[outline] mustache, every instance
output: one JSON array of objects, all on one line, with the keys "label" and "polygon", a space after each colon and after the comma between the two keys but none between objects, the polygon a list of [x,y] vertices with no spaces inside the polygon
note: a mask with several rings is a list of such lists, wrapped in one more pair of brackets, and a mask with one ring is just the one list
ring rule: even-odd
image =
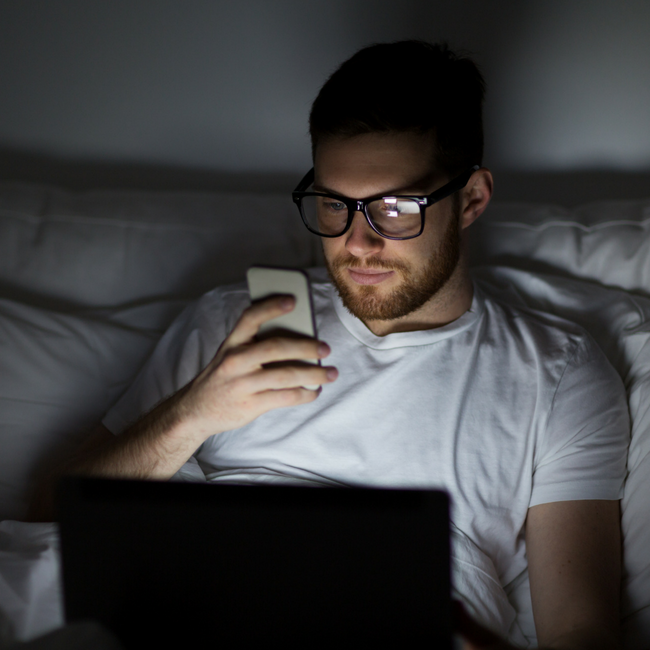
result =
[{"label": "mustache", "polygon": [[353,270],[378,270],[389,271],[394,270],[399,271],[403,271],[407,270],[407,266],[401,262],[393,260],[388,260],[374,259],[361,262],[358,258],[350,255],[336,258],[330,262],[331,269],[339,270],[345,268],[349,268]]}]

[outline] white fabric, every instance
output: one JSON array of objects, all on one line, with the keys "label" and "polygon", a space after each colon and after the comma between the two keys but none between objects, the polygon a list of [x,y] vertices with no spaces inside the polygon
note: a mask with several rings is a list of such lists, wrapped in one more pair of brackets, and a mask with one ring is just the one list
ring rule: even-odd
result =
[{"label": "white fabric", "polygon": [[20,519],[26,515],[26,502],[33,476],[44,462],[51,462],[56,455],[68,453],[95,426],[110,405],[119,397],[154,348],[162,328],[183,304],[168,302],[139,308],[74,314],[42,309],[10,300],[0,299],[0,493],[0,519]]},{"label": "white fabric", "polygon": [[144,300],[197,297],[217,285],[240,280],[249,266],[256,263],[308,266],[313,263],[313,251],[319,242],[304,227],[288,194],[250,194],[232,193],[104,191],[70,192],[45,186],[0,183],[0,286],[5,287],[4,297],[20,296],[39,306],[121,306]]},{"label": "white fabric", "polygon": [[520,648],[529,647],[529,641],[524,635],[518,623],[516,610],[508,599],[505,591],[499,582],[493,562],[470,539],[454,526],[451,526],[451,542],[452,556],[451,560],[453,592],[453,598],[461,601],[472,616],[491,630]]},{"label": "white fabric", "polygon": [[[505,586],[527,569],[522,531],[529,505],[568,499],[617,499],[621,497],[629,428],[627,406],[621,380],[588,335],[575,325],[547,315],[518,313],[498,305],[477,290],[471,309],[454,323],[439,329],[377,337],[344,309],[331,285],[323,280],[312,283],[319,336],[333,348],[327,363],[339,367],[339,380],[325,387],[316,402],[294,408],[271,411],[245,427],[207,439],[195,457],[210,482],[306,482],[319,485],[365,485],[400,487],[444,487],[453,496],[452,522],[493,561],[501,584]],[[248,301],[244,286],[212,291],[173,324],[135,384],[104,418],[105,427],[117,433],[165,396],[180,388],[206,365]]]},{"label": "white fabric", "polygon": [[602,201],[584,204],[571,209],[556,205],[492,202],[484,214],[469,229],[471,249],[470,260],[475,265],[495,264],[516,267],[527,270],[598,281],[603,285],[637,291],[650,295],[650,198],[645,200],[625,201]]},{"label": "white fabric", "polygon": [[26,640],[39,636],[59,627],[64,624],[58,530],[55,524],[40,524],[5,521],[0,523],[0,647],[15,640]]},{"label": "white fabric", "polygon": [[216,285],[240,279],[251,263],[310,265],[318,240],[305,230],[288,195],[227,193],[106,191],[72,192],[41,185],[0,182],[0,520],[24,517],[29,486],[40,467],[58,454],[65,455],[91,430],[132,379],[174,317],[191,300]]},{"label": "white fabric", "polygon": [[[589,330],[623,379],[628,399],[631,421],[631,438],[624,495],[621,505],[623,541],[622,627],[626,650],[647,650],[650,646],[650,347],[650,299],[590,283],[549,275],[537,274],[505,267],[482,267],[474,269],[474,276],[485,290],[513,306],[540,309],[568,318]],[[520,613],[519,624],[528,635],[533,628],[528,580],[524,575],[509,591],[509,596]]]}]

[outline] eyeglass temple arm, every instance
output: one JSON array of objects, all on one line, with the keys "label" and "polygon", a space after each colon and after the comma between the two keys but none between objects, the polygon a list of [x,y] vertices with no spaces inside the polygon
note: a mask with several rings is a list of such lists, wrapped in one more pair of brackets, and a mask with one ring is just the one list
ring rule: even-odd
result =
[{"label": "eyeglass temple arm", "polygon": [[431,205],[443,199],[461,189],[465,187],[470,178],[474,172],[481,168],[478,164],[474,166],[431,194],[427,198],[427,205]]},{"label": "eyeglass temple arm", "polygon": [[314,177],[314,168],[312,167],[303,178],[297,186],[294,192],[299,192],[303,191],[313,183]]}]

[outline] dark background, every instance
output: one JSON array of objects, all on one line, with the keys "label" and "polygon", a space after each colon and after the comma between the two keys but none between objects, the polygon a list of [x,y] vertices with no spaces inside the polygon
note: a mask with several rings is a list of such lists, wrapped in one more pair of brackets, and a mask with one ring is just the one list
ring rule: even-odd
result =
[{"label": "dark background", "polygon": [[[455,48],[470,49],[487,79],[485,164],[496,173],[496,198],[575,201],[588,199],[650,197],[650,1],[548,0],[543,3],[495,0],[126,0],[0,0],[0,178],[55,182],[73,187],[123,187],[185,189],[247,188],[289,190],[310,165],[307,114],[312,100],[328,74],[357,49],[372,42],[406,38],[445,39]],[[383,93],[397,82],[389,79]]]}]

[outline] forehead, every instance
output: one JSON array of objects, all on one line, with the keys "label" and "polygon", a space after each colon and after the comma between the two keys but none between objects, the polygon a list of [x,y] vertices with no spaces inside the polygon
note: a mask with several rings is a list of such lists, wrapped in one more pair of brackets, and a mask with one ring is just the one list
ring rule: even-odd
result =
[{"label": "forehead", "polygon": [[383,134],[372,133],[346,138],[333,138],[320,141],[316,149],[314,158],[315,180],[316,185],[346,196],[358,198],[399,190],[415,190],[426,191],[435,180],[432,136],[427,134],[407,133],[397,133]]}]

